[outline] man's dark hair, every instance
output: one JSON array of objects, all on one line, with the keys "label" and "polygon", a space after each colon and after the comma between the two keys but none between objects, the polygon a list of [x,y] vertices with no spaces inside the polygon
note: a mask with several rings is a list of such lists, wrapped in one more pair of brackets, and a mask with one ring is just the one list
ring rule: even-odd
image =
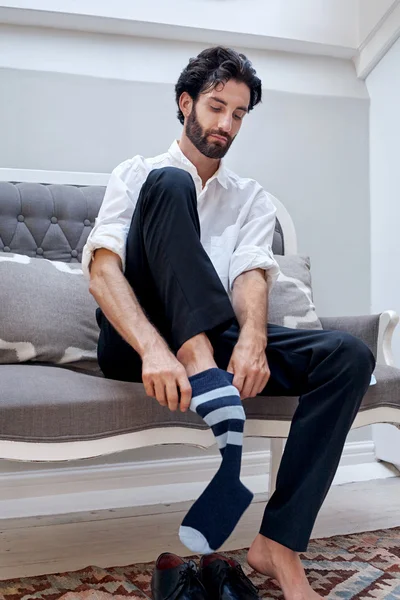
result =
[{"label": "man's dark hair", "polygon": [[250,111],[261,101],[262,93],[261,81],[257,76],[251,62],[246,56],[226,47],[219,46],[204,50],[196,58],[191,58],[188,65],[182,72],[175,87],[176,99],[178,106],[178,118],[182,125],[185,117],[179,107],[179,100],[182,93],[187,92],[196,103],[200,94],[213,89],[220,84],[225,85],[231,78],[240,83],[244,83],[250,88],[250,101],[248,109]]}]

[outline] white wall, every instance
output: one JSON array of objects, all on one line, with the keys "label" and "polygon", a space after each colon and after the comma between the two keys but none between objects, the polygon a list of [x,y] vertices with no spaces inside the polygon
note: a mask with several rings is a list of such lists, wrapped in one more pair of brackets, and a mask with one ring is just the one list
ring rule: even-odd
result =
[{"label": "white wall", "polygon": [[[400,38],[370,74],[366,82],[371,99],[370,120],[370,175],[371,197],[371,295],[372,311],[377,312],[390,307],[400,313],[400,247],[399,236],[400,214],[400,170],[399,166],[400,148]],[[373,430],[373,437],[375,444],[377,458],[391,462],[400,468],[400,431],[389,425],[374,425]],[[400,367],[400,332],[397,326],[394,335],[393,346],[396,366]]]},{"label": "white wall", "polygon": [[[376,312],[390,308],[400,312],[400,244],[399,239],[400,217],[400,65],[400,41],[399,39],[370,75],[366,82],[371,99],[370,120],[370,174],[371,196],[371,295],[372,311]],[[397,327],[394,337],[394,349],[397,366],[400,366],[400,331]]]}]

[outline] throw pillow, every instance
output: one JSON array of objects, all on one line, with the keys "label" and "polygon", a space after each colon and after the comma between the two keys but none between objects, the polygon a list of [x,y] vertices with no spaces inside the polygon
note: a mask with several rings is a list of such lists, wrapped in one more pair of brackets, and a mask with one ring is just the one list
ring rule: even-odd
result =
[{"label": "throw pillow", "polygon": [[0,363],[40,362],[72,366],[86,370],[99,371],[97,360],[97,342],[99,330],[95,317],[96,303],[88,289],[88,283],[83,274],[79,263],[67,263],[29,257],[24,255],[1,253],[0,261]]},{"label": "throw pillow", "polygon": [[296,329],[322,329],[322,325],[317,315],[313,301],[310,266],[310,259],[304,256],[292,255],[283,256],[275,255],[275,258],[281,270],[281,272],[271,291],[269,301],[269,314],[268,319],[269,323]]}]

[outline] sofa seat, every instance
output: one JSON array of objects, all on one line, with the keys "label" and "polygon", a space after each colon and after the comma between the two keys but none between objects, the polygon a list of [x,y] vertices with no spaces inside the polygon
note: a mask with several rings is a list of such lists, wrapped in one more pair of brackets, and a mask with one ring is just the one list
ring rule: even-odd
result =
[{"label": "sofa seat", "polygon": [[[186,413],[172,412],[160,406],[156,400],[146,396],[142,384],[116,381],[81,373],[64,368],[49,366],[21,364],[0,366],[0,393],[0,440],[20,442],[64,442],[94,440],[129,433],[163,427],[184,426],[197,429],[208,429],[200,417],[190,411]],[[375,372],[378,383],[369,389],[364,399],[360,412],[383,407],[400,409],[400,370],[392,366],[378,365]],[[258,397],[243,401],[248,420],[291,421],[298,401],[296,397]]]}]

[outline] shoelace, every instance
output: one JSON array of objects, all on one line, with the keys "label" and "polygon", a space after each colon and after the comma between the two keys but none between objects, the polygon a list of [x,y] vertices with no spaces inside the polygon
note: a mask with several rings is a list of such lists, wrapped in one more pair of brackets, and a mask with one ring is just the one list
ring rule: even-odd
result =
[{"label": "shoelace", "polygon": [[185,584],[189,581],[195,581],[200,584],[197,573],[197,568],[195,563],[191,559],[185,564],[185,569],[181,571],[179,578],[175,587],[165,598],[165,600],[170,600],[178,590],[182,589]]},{"label": "shoelace", "polygon": [[[219,566],[219,571],[218,575],[221,573],[222,576],[220,582],[219,595],[222,596],[222,590],[224,585],[226,581],[229,577],[233,575],[237,580],[240,585],[246,589],[254,593],[258,594],[259,588],[253,584],[249,578],[245,574],[242,569],[240,565],[236,565],[235,567],[231,567],[226,563],[227,566]],[[223,571],[223,573],[220,572]]]}]

